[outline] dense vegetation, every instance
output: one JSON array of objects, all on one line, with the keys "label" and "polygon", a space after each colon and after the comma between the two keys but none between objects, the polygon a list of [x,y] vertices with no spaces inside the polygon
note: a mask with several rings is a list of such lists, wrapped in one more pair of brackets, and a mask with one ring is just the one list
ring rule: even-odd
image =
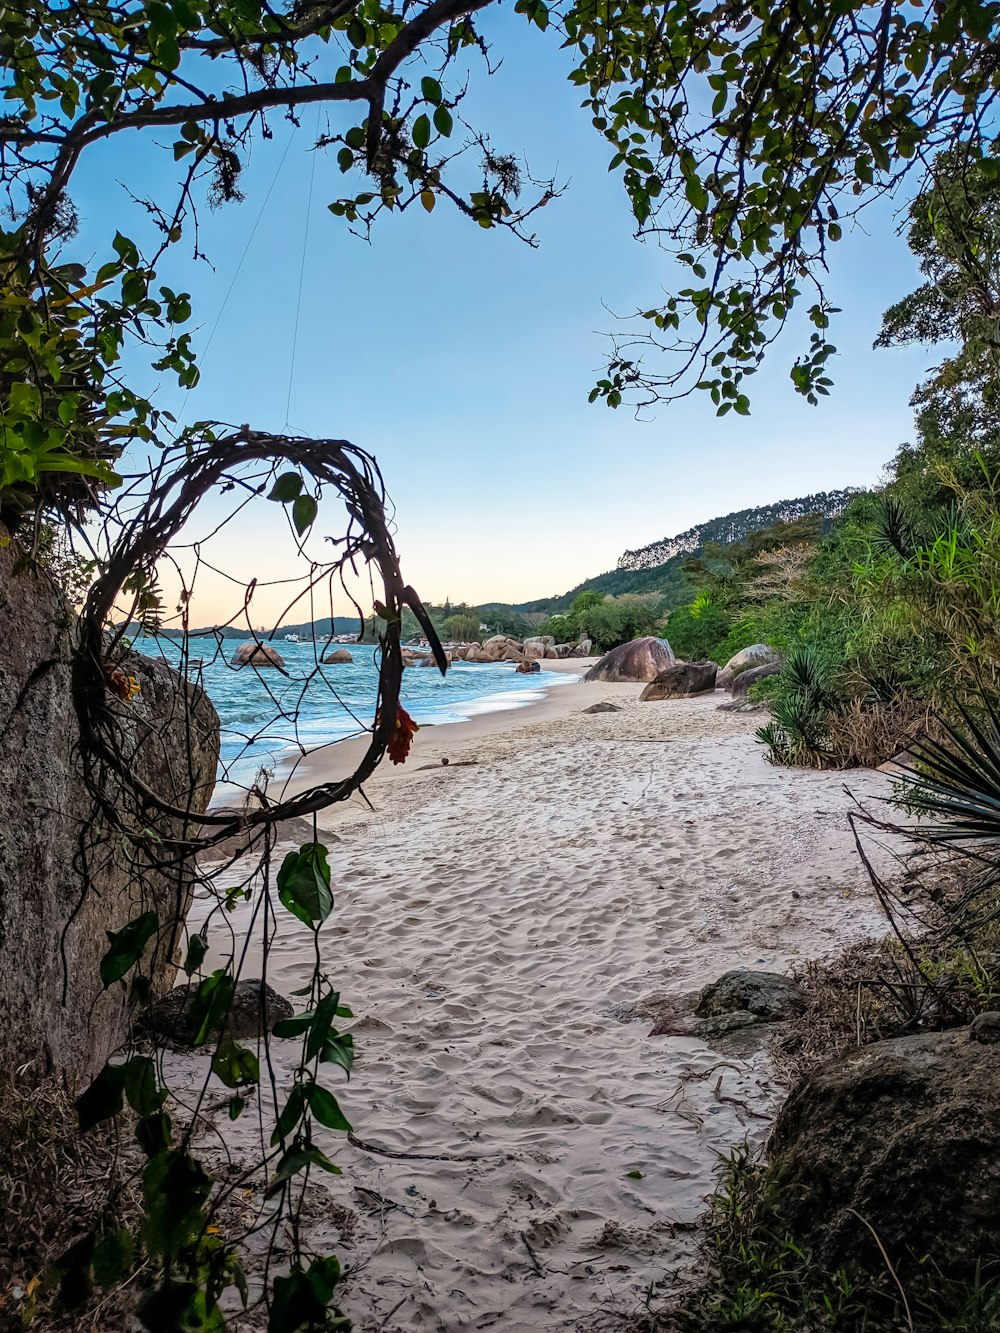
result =
[{"label": "dense vegetation", "polygon": [[856,496],[828,535],[792,528],[776,546],[759,534],[746,544],[705,553],[712,559],[687,561],[687,571],[702,589],[698,600],[671,616],[667,635],[694,644],[718,660],[753,642],[767,641],[787,653],[782,674],[753,688],[759,698],[766,698],[773,718],[758,734],[777,761],[820,766],[880,762],[910,744],[933,712],[948,717],[955,708],[996,687],[1000,652],[1000,435],[993,412],[998,382],[994,282],[1000,176],[993,158],[958,159],[951,153],[938,164],[938,181],[912,203],[909,239],[928,281],[886,313],[878,344],[953,339],[959,346],[916,391],[915,440],[899,450],[882,491]]}]

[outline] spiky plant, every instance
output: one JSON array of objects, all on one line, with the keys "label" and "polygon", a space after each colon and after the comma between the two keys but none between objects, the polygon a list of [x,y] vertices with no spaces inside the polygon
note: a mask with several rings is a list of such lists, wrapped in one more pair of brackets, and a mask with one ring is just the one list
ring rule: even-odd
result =
[{"label": "spiky plant", "polygon": [[905,804],[916,813],[936,819],[922,828],[922,838],[943,845],[964,843],[987,855],[1000,854],[1000,703],[995,695],[981,689],[973,707],[954,705],[962,725],[939,721],[944,734],[941,740],[924,739],[913,748],[915,762],[902,776]]},{"label": "spiky plant", "polygon": [[915,537],[909,516],[904,506],[897,497],[888,491],[883,491],[877,496],[875,512],[875,529],[873,543],[877,550],[894,552],[905,560],[911,558],[918,544]]}]

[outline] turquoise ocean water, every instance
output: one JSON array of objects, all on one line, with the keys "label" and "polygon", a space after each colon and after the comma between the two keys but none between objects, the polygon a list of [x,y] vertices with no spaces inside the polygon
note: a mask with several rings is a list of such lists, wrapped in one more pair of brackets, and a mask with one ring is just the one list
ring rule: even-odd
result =
[{"label": "turquoise ocean water", "polygon": [[[308,750],[357,733],[373,723],[377,683],[377,650],[373,645],[346,644],[354,659],[352,664],[321,666],[317,660],[323,645],[291,642],[276,638],[273,642],[285,662],[287,676],[278,671],[231,666],[241,642],[229,639],[220,643],[208,636],[190,638],[187,643],[187,675],[204,686],[220,715],[222,730],[219,781],[215,801],[232,797],[235,787],[247,787],[261,766],[274,768]],[[536,699],[539,689],[572,682],[576,676],[543,670],[533,675],[518,674],[512,664],[468,664],[456,662],[443,677],[436,668],[408,667],[403,675],[402,704],[419,724],[443,725],[463,721],[478,714],[522,707]],[[176,640],[146,636],[135,640],[136,650],[181,665],[181,646]]]}]

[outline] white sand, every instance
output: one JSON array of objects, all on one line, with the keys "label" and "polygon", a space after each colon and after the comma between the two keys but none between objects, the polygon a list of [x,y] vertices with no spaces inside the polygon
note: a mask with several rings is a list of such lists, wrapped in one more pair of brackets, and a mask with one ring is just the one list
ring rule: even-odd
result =
[{"label": "white sand", "polygon": [[[535,707],[420,732],[405,768],[382,767],[367,791],[375,813],[356,802],[320,818],[341,840],[331,842],[337,905],[323,933],[328,970],[354,1011],[358,1061],[349,1087],[336,1088],[359,1140],[416,1157],[398,1158],[362,1150],[331,1133],[323,1141],[345,1172],[318,1187],[356,1214],[345,1236],[332,1218],[314,1222],[317,1248],[332,1245],[354,1272],[341,1302],[363,1330],[582,1329],[614,1327],[614,1314],[639,1306],[650,1281],[667,1281],[692,1253],[691,1227],[711,1189],[720,1153],[764,1133],[782,1092],[765,1055],[733,1060],[690,1038],[649,1037],[649,1021],[620,1021],[625,1006],[652,992],[687,992],[737,965],[780,971],[883,928],[847,828],[845,782],[861,797],[886,790],[881,774],[787,771],[766,765],[752,734],[761,717],[716,711],[722,697],[639,705],[639,686],[570,684],[555,688]],[[312,966],[307,935],[284,915],[269,965],[269,981],[286,995],[306,982]],[[252,1117],[221,1129],[236,1158],[252,1153]],[[603,698],[622,705],[618,713],[586,715],[582,709]],[[291,1043],[275,1042],[278,1070],[295,1059]],[[335,771],[336,755],[305,777]]]}]

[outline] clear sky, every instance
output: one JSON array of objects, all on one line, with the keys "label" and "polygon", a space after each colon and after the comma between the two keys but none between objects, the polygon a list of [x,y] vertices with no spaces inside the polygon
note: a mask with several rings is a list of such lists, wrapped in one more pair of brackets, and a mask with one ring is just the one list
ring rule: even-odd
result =
[{"label": "clear sky", "polygon": [[[707,395],[696,394],[637,419],[627,410],[587,404],[587,393],[603,367],[617,315],[655,304],[678,274],[660,248],[636,242],[620,180],[607,172],[609,153],[565,78],[569,64],[554,35],[537,33],[509,11],[486,11],[502,66],[491,78],[479,67],[463,110],[467,120],[490,131],[496,149],[525,153],[533,173],[569,182],[567,192],[536,216],[539,247],[530,249],[505,232],[486,231],[445,208],[382,219],[369,246],[326,210],[345,187],[332,155],[310,153],[317,113],[308,108],[297,131],[276,117],[273,141],[259,144],[244,177],[245,203],[201,214],[200,246],[215,266],[182,264],[161,276],[193,294],[204,378],[183,409],[187,420],[208,417],[297,433],[348,438],[377,455],[395,506],[404,574],[426,600],[510,601],[554,594],[615,565],[619,554],[732,510],[825,489],[871,484],[911,429],[910,393],[936,355],[926,350],[871,351],[881,311],[917,283],[915,264],[895,230],[893,209],[883,205],[835,247],[830,289],[843,310],[832,333],[838,347],[833,398],[814,409],[793,393],[787,373],[798,348],[789,337],[772,349],[769,366],[752,381],[753,415],[718,419]],[[115,227],[140,238],[143,224],[121,187],[165,195],[174,164],[149,141],[123,137],[92,158],[73,189],[82,222],[79,245],[103,252]],[[219,541],[219,561],[264,577],[285,570],[290,546],[273,506],[262,504]],[[207,591],[198,607],[205,620],[224,617],[227,608]],[[177,411],[183,396],[167,388],[158,401]],[[260,624],[268,620],[267,600],[257,603]]]}]

